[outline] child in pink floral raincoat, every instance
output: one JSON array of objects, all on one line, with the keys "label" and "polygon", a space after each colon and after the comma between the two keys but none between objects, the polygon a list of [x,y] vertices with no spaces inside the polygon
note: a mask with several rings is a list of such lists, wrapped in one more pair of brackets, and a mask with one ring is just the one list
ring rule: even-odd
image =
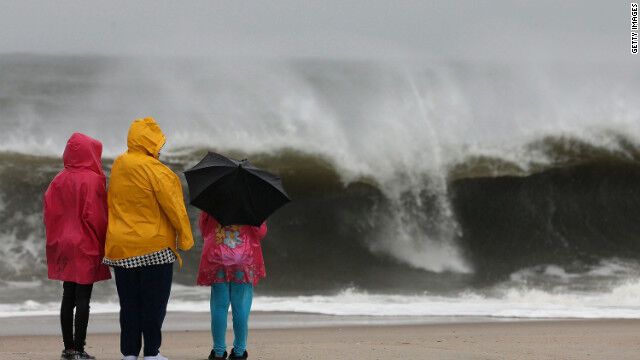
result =
[{"label": "child in pink floral raincoat", "polygon": [[266,222],[258,227],[246,225],[237,225],[223,226],[212,216],[202,211],[199,220],[199,227],[204,239],[204,246],[200,263],[197,284],[204,286],[211,286],[210,308],[211,312],[211,328],[214,345],[208,360],[223,359],[227,358],[225,337],[226,333],[228,309],[230,305],[232,309],[234,338],[234,345],[228,359],[247,359],[246,342],[248,331],[248,321],[253,295],[253,286],[266,276],[265,267],[260,243],[267,231]]}]

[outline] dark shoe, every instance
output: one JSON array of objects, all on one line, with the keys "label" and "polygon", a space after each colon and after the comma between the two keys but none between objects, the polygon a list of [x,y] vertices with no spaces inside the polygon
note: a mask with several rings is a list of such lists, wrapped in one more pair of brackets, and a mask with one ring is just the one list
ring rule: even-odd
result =
[{"label": "dark shoe", "polygon": [[93,356],[89,355],[86,351],[81,351],[83,352],[76,352],[75,355],[74,360],[94,360],[97,359]]},{"label": "dark shoe", "polygon": [[233,348],[228,358],[229,360],[236,359],[240,360],[242,359],[246,359],[248,358],[248,354],[246,350],[244,352],[242,356],[236,355],[234,350]]},{"label": "dark shoe", "polygon": [[62,351],[60,359],[63,360],[72,360],[75,358],[76,352],[75,350],[68,350],[66,349]]},{"label": "dark shoe", "polygon": [[208,360],[226,360],[227,358],[227,352],[225,351],[222,357],[216,357],[215,354],[214,350],[212,350],[208,358]]}]

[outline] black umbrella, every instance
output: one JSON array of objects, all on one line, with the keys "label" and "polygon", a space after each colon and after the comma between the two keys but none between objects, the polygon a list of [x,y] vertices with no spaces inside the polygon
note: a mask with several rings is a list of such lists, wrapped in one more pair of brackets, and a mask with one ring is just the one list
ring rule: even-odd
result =
[{"label": "black umbrella", "polygon": [[291,200],[283,188],[280,177],[266,171],[257,168],[246,160],[236,161],[216,153],[209,152],[199,163],[192,168],[184,172],[188,183],[191,204],[214,216],[221,225],[248,225],[259,226],[270,214]]}]

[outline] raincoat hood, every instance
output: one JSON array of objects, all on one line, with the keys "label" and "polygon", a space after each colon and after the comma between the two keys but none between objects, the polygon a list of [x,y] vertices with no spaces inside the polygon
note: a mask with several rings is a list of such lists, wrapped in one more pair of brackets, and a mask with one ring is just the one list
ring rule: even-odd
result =
[{"label": "raincoat hood", "polygon": [[159,126],[152,117],[135,120],[131,125],[128,134],[127,144],[129,152],[140,152],[158,158],[160,150],[164,146],[166,139]]},{"label": "raincoat hood", "polygon": [[75,133],[69,138],[63,154],[63,160],[65,169],[88,169],[104,177],[101,158],[102,152],[102,145],[99,141],[81,133]]}]

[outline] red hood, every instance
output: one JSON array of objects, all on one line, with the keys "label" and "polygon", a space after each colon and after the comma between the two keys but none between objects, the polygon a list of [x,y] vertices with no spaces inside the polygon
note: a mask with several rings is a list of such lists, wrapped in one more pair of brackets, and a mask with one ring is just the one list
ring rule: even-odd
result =
[{"label": "red hood", "polygon": [[101,158],[102,152],[102,145],[99,141],[81,133],[74,133],[68,140],[63,156],[64,165],[65,169],[88,169],[104,177]]}]

